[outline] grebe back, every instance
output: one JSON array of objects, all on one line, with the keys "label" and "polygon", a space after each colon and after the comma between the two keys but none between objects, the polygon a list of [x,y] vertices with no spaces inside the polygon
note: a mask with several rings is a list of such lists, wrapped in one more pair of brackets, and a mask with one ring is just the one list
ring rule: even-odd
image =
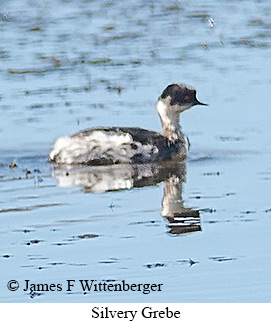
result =
[{"label": "grebe back", "polygon": [[144,163],[157,162],[165,160],[182,160],[186,158],[187,154],[186,142],[179,123],[179,114],[195,105],[208,105],[198,101],[196,97],[196,91],[193,87],[183,84],[170,84],[162,93],[157,102],[157,110],[161,120],[163,130],[162,134],[152,131],[134,127],[103,127],[88,129],[70,136],[61,137],[57,139],[49,156],[50,161],[57,164],[66,164],[71,165],[75,164],[94,165],[105,165],[125,163]]}]

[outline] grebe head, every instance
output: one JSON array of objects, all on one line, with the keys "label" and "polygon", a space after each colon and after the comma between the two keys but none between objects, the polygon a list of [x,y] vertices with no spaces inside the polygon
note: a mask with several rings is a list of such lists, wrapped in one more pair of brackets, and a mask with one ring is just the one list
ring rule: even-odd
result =
[{"label": "grebe head", "polygon": [[163,134],[169,138],[173,140],[179,139],[183,137],[181,131],[179,123],[179,117],[180,113],[190,108],[195,105],[207,105],[199,101],[196,96],[196,91],[193,87],[183,84],[172,84],[167,86],[161,95],[158,99],[157,106],[157,110],[161,120],[163,128]]},{"label": "grebe head", "polygon": [[196,89],[191,86],[190,86],[183,84],[172,84],[168,86],[167,86],[159,98],[162,102],[166,104],[168,109],[174,111],[178,113],[180,113],[190,108],[195,105],[208,105],[203,103],[202,103],[197,99],[196,94]]}]

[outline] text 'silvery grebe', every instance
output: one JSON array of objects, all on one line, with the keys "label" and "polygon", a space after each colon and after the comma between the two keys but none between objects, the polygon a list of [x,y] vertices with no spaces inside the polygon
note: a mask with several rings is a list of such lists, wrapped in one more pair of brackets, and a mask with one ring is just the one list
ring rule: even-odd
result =
[{"label": "text 'silvery grebe'", "polygon": [[93,128],[85,130],[70,136],[61,137],[57,139],[49,156],[49,160],[54,163],[71,165],[75,164],[94,165],[105,165],[125,163],[144,163],[157,162],[167,160],[182,160],[186,158],[187,154],[186,140],[179,124],[179,114],[195,105],[208,105],[198,101],[196,97],[196,91],[193,87],[183,84],[172,84],[167,86],[159,98],[157,104],[157,110],[160,117],[163,129],[162,134],[156,132],[135,127],[105,127]]}]

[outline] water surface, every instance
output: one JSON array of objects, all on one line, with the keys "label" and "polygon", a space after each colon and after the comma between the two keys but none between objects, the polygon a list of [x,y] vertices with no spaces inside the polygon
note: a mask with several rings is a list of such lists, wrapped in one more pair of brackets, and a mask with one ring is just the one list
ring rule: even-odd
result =
[{"label": "water surface", "polygon": [[[1,301],[8,302],[269,302],[271,282],[270,273],[271,257],[270,248],[271,211],[270,190],[271,171],[270,140],[270,78],[271,4],[267,1],[208,1],[203,4],[198,1],[129,1],[128,5],[120,1],[35,1],[25,0],[0,2],[1,65],[0,118],[0,207],[1,227],[0,231]],[[177,173],[171,170],[165,173],[153,174],[160,166],[144,169],[147,181],[138,181],[142,170],[116,170],[116,178],[125,178],[127,184],[135,177],[140,185],[116,186],[114,190],[97,192],[89,182],[95,171],[71,171],[70,175],[56,173],[47,162],[47,156],[54,141],[58,136],[72,133],[93,126],[137,126],[160,131],[160,122],[155,110],[155,101],[166,85],[175,82],[184,82],[197,87],[199,100],[209,103],[209,107],[195,107],[181,116],[182,129],[189,136],[191,147],[189,158]],[[10,279],[16,279],[22,287],[26,278],[36,283],[64,283],[68,279],[93,279],[118,282],[124,280],[130,283],[163,283],[163,293],[154,292],[146,295],[140,293],[83,293],[78,287],[72,292],[48,292],[31,295],[20,288],[17,292],[10,292],[5,286]],[[176,197],[178,212],[193,212],[176,224],[164,215],[163,201],[167,184],[175,177],[179,193]],[[106,172],[97,169],[98,175],[104,178]]]}]

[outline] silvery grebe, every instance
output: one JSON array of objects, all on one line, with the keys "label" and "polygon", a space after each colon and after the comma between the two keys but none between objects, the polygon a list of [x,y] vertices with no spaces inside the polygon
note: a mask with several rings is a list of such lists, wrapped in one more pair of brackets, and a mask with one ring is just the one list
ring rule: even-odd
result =
[{"label": "silvery grebe", "polygon": [[195,105],[208,105],[198,101],[196,97],[196,91],[193,87],[183,84],[172,84],[167,86],[159,98],[157,104],[157,110],[160,117],[163,129],[162,134],[152,131],[134,127],[105,127],[88,129],[70,136],[61,137],[57,139],[49,156],[49,160],[57,164],[66,164],[71,165],[75,164],[94,165],[105,165],[125,163],[144,163],[157,162],[167,160],[182,160],[186,158],[187,154],[186,140],[179,124],[179,114]]}]

